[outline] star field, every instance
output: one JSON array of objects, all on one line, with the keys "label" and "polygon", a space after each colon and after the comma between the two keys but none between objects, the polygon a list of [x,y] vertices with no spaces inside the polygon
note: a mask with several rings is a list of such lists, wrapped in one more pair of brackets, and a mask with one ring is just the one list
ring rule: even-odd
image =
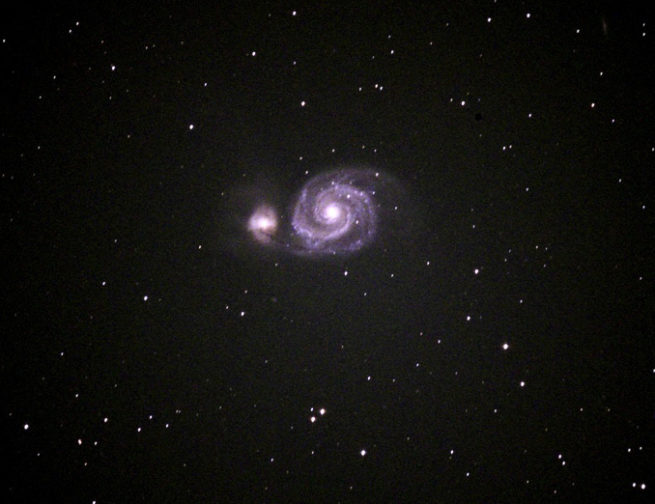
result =
[{"label": "star field", "polygon": [[489,0],[481,3],[294,5],[274,2],[250,5],[79,6],[36,12],[17,10],[0,23],[0,50],[4,82],[1,160],[3,283],[2,412],[6,471],[2,502],[526,502],[651,502],[654,485],[655,355],[653,312],[653,168],[655,161],[652,15],[621,3],[552,5]]}]

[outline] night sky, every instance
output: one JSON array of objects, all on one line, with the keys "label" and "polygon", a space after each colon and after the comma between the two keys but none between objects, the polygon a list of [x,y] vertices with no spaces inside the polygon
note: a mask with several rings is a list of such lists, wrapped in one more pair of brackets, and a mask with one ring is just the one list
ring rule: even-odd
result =
[{"label": "night sky", "polygon": [[[0,22],[2,101],[0,176],[2,257],[2,406],[3,502],[131,503],[268,502],[274,503],[427,502],[444,503],[651,502],[655,485],[655,322],[654,317],[655,57],[652,15],[621,2],[487,2],[320,2],[311,8],[285,3],[246,4],[161,2],[158,6],[87,5],[50,11],[5,9]],[[349,251],[340,245],[317,252],[295,232],[293,209],[307,184],[335,173],[365,179],[363,191],[377,220],[368,241]],[[257,236],[249,222],[259,205],[268,205],[281,227]]]}]

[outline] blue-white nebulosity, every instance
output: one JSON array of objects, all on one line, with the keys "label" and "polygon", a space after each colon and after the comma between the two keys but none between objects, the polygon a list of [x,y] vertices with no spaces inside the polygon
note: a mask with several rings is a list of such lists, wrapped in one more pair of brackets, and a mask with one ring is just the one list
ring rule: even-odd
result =
[{"label": "blue-white nebulosity", "polygon": [[261,244],[278,248],[299,255],[343,255],[357,252],[373,242],[384,224],[383,216],[389,205],[387,189],[397,183],[374,169],[343,168],[319,174],[309,179],[294,197],[289,209],[290,220],[285,228],[280,230],[276,224],[279,220],[274,210],[267,206],[259,206],[252,215],[249,221],[249,230],[254,238]]},{"label": "blue-white nebulosity", "polygon": [[298,195],[293,209],[292,220],[293,229],[303,250],[315,253],[332,254],[354,252],[371,242],[375,236],[378,218],[375,191],[376,172],[365,170],[341,170],[316,176],[306,183]]}]

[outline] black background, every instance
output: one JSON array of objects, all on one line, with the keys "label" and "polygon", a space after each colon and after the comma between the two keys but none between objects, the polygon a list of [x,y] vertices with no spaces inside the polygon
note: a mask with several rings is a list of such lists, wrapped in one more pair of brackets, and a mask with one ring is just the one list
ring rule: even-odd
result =
[{"label": "black background", "polygon": [[[652,17],[625,4],[489,2],[379,2],[295,7],[285,3],[240,4],[232,7],[173,2],[139,7],[83,6],[44,11],[28,7],[3,13],[0,51],[4,86],[2,113],[2,358],[4,458],[10,467],[3,485],[4,502],[647,502],[652,499],[655,356],[653,341],[653,171],[655,159]],[[405,191],[399,199],[403,218],[386,228],[393,240],[350,257],[316,261],[269,251],[250,239],[243,224],[255,194],[285,203],[309,176],[340,166],[369,166],[397,178]]]}]

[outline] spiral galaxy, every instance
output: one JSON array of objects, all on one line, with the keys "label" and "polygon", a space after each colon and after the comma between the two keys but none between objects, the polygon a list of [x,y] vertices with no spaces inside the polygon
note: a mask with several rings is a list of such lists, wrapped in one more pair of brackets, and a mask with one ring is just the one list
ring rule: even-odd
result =
[{"label": "spiral galaxy", "polygon": [[287,215],[279,215],[271,205],[261,202],[256,205],[248,221],[248,230],[258,243],[300,255],[343,255],[357,252],[373,242],[379,233],[381,215],[388,206],[385,196],[386,191],[392,183],[391,179],[377,171],[369,169],[345,168],[319,174],[309,179],[293,197]]},{"label": "spiral galaxy", "polygon": [[315,253],[334,254],[359,250],[372,240],[376,232],[377,216],[373,185],[376,175],[367,171],[347,170],[327,173],[315,177],[306,183],[297,196],[293,210],[291,223],[294,231],[304,249]]}]

